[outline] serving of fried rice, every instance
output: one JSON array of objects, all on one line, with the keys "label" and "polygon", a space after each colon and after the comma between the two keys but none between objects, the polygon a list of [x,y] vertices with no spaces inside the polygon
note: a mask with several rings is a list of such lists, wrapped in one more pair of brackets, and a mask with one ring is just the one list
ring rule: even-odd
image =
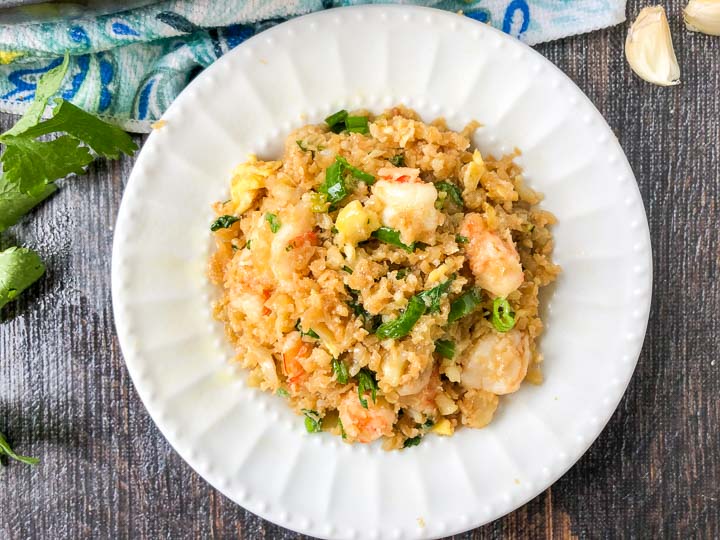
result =
[{"label": "serving of fried rice", "polygon": [[538,290],[553,281],[561,270],[551,262],[553,214],[536,207],[543,197],[524,185],[520,168],[514,162],[517,152],[497,159],[471,148],[471,137],[479,125],[474,121],[459,132],[449,130],[442,118],[426,125],[412,110],[399,106],[374,116],[365,111],[338,111],[321,124],[303,126],[288,136],[281,160],[264,162],[253,155],[233,171],[230,200],[213,205],[218,219],[211,225],[217,247],[209,259],[209,278],[222,290],[213,310],[237,353],[235,361],[249,371],[248,384],[279,395],[303,418],[308,432],[329,431],[349,442],[367,443],[382,438],[386,450],[414,446],[430,433],[448,436],[461,426],[481,428],[491,422],[501,395],[517,391],[524,380],[540,384],[542,357],[535,344],[544,327],[539,317]]}]

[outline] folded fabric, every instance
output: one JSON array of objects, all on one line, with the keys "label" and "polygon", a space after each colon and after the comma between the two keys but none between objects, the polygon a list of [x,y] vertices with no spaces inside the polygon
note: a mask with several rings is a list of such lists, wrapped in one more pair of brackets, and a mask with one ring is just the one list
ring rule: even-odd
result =
[{"label": "folded fabric", "polygon": [[[382,2],[355,0],[168,0],[113,14],[29,24],[0,26],[0,111],[21,113],[33,98],[37,77],[58,64],[67,50],[71,56],[71,69],[61,93],[62,97],[131,131],[145,132],[191,79],[220,56],[258,32],[294,16],[332,7]],[[409,3],[462,12],[467,16],[492,25],[531,44],[589,31],[621,22],[625,19],[625,0],[416,0]]]}]

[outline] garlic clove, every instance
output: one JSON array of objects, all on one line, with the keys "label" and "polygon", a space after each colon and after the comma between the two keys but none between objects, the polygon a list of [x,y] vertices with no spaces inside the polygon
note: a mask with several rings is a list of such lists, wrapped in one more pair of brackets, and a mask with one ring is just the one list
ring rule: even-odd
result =
[{"label": "garlic clove", "polygon": [[680,70],[673,47],[671,34],[665,12],[662,6],[650,6],[642,9],[629,29],[625,45],[625,54],[629,64],[635,73],[644,80],[662,86],[676,85],[680,83]]},{"label": "garlic clove", "polygon": [[720,0],[690,0],[683,12],[685,24],[688,30],[695,31],[711,35],[720,35]]}]

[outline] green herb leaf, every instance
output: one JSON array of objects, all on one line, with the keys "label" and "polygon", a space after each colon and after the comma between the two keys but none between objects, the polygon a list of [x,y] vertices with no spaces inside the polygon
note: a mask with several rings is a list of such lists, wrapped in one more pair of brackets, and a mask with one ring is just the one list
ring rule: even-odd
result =
[{"label": "green herb leaf", "polygon": [[362,406],[367,409],[368,407],[367,401],[364,397],[367,392],[371,393],[373,403],[376,403],[376,396],[378,388],[374,373],[369,368],[363,368],[357,373],[358,387],[358,392],[359,400]]},{"label": "green herb leaf", "polygon": [[403,243],[400,238],[400,233],[398,230],[387,227],[381,227],[373,232],[372,236],[385,243],[399,247],[408,252],[414,251],[416,244],[414,241],[410,246]]},{"label": "green herb leaf", "polygon": [[473,312],[480,304],[482,300],[481,292],[476,289],[470,289],[464,293],[451,303],[451,307],[448,317],[448,324],[452,323],[465,316]]},{"label": "green herb leaf", "polygon": [[228,228],[234,223],[240,220],[238,217],[230,215],[224,215],[217,218],[210,226],[210,230],[214,232],[220,229]]},{"label": "green herb leaf", "polygon": [[39,78],[36,87],[33,101],[20,120],[9,130],[4,133],[2,137],[6,135],[13,136],[21,134],[28,128],[37,124],[40,120],[50,97],[57,93],[61,86],[68,69],[69,63],[69,56],[66,52],[62,63],[56,67],[48,71]]},{"label": "green herb leaf", "polygon": [[122,154],[131,155],[137,150],[137,146],[129,135],[121,129],[102,120],[67,101],[59,100],[59,104],[55,107],[52,117],[34,126],[30,127],[23,132],[21,136],[34,138],[44,135],[57,132],[65,133],[84,143],[100,156],[116,160]]},{"label": "green herb leaf", "polygon": [[348,116],[348,111],[343,109],[336,112],[327,117],[325,121],[328,126],[333,132],[338,133],[345,129],[345,121]]},{"label": "green herb leaf", "polygon": [[460,189],[454,184],[450,182],[446,181],[441,181],[434,184],[436,188],[439,192],[444,192],[448,195],[443,203],[448,200],[452,201],[455,205],[461,209],[464,207],[464,201]]},{"label": "green herb leaf", "polygon": [[79,175],[85,173],[85,167],[94,160],[92,155],[87,147],[81,146],[81,142],[73,137],[64,135],[54,140],[44,142],[23,136],[3,136],[2,141],[6,146],[6,151],[0,156],[6,181],[17,185],[23,193],[29,193],[39,186],[74,173]]},{"label": "green herb leaf", "polygon": [[342,360],[338,359],[332,359],[332,370],[336,377],[337,382],[341,384],[347,384],[349,378],[349,374],[347,368],[345,364]]},{"label": "green herb leaf", "polygon": [[313,410],[305,409],[301,409],[301,410],[305,416],[305,420],[304,420],[306,431],[309,433],[316,433],[321,431],[322,427],[322,417],[320,417],[319,413]]},{"label": "green herb leaf", "polygon": [[363,134],[369,134],[368,121],[368,116],[347,116],[345,120],[345,125],[348,132],[355,132]]},{"label": "green herb leaf", "polygon": [[272,233],[277,233],[281,227],[281,223],[279,219],[276,214],[270,213],[266,213],[264,217],[267,222],[269,223],[270,229]]},{"label": "green herb leaf", "polygon": [[456,235],[455,239],[456,243],[461,244],[465,244],[469,242],[469,238],[465,236],[461,235]]},{"label": "green herb leaf", "polygon": [[430,314],[438,312],[440,309],[440,304],[442,295],[446,294],[455,277],[454,276],[441,284],[420,293],[417,296],[423,300],[428,308],[427,313]]},{"label": "green herb leaf", "polygon": [[42,184],[34,188],[28,193],[22,191],[17,184],[12,184],[7,181],[4,176],[0,176],[0,233],[15,224],[28,212],[38,204],[54,193],[58,188],[54,183]]},{"label": "green herb leaf", "polygon": [[346,289],[352,300],[347,301],[347,305],[351,308],[356,316],[362,319],[364,328],[370,333],[374,333],[383,321],[379,315],[372,316],[359,301],[359,293],[356,291],[346,286]]},{"label": "green herb leaf", "polygon": [[422,437],[421,436],[417,436],[415,437],[406,439],[403,444],[403,448],[406,448],[419,445],[421,441]]},{"label": "green herb leaf", "polygon": [[515,315],[508,301],[504,298],[499,297],[494,299],[492,309],[491,322],[498,332],[506,332],[512,329],[515,324]]},{"label": "green herb leaf", "polygon": [[406,309],[394,320],[383,323],[375,333],[381,339],[397,339],[406,336],[411,330],[416,323],[425,312],[427,308],[425,301],[416,294],[410,300]]},{"label": "green herb leaf", "polygon": [[404,279],[407,275],[409,273],[409,269],[407,268],[402,268],[396,271],[396,279]]},{"label": "green herb leaf", "polygon": [[302,331],[301,323],[300,319],[298,319],[295,326],[296,330],[301,334],[301,337],[308,336],[315,339],[319,339],[319,335],[314,331],[310,329],[306,332]]},{"label": "green herb leaf", "polygon": [[435,423],[432,419],[428,419],[422,424],[422,428],[427,430],[433,427]]},{"label": "green herb leaf", "polygon": [[0,456],[4,455],[17,461],[30,465],[34,465],[38,464],[40,460],[37,458],[29,457],[16,454],[2,433],[0,433]]},{"label": "green herb leaf", "polygon": [[326,169],[325,180],[318,188],[319,192],[325,196],[325,201],[329,203],[331,211],[334,206],[350,194],[350,190],[343,177],[343,164],[337,160]]},{"label": "green herb leaf", "polygon": [[393,166],[398,167],[404,167],[405,165],[405,160],[404,155],[400,154],[399,154],[392,157],[388,160]]},{"label": "green herb leaf", "polygon": [[353,274],[353,269],[345,265],[342,268],[342,270],[349,274]]},{"label": "green herb leaf", "polygon": [[290,395],[288,391],[285,389],[281,387],[277,389],[276,394],[279,396],[287,398]]},{"label": "green herb leaf", "polygon": [[435,341],[435,348],[434,352],[447,359],[452,359],[455,355],[455,343],[450,340],[439,339]]},{"label": "green herb leaf", "polygon": [[346,158],[340,156],[336,156],[336,161],[341,163],[344,169],[348,171],[358,180],[370,185],[374,184],[376,180],[374,176],[370,174],[365,172],[360,169],[349,164]]},{"label": "green herb leaf", "polygon": [[12,247],[0,252],[0,309],[14,299],[43,275],[45,271],[45,266],[36,252],[26,248]]}]

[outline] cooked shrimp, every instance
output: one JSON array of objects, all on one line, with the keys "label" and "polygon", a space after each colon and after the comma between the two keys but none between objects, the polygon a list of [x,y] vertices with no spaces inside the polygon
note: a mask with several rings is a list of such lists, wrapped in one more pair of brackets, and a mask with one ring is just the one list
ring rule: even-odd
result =
[{"label": "cooked shrimp", "polygon": [[381,221],[383,225],[400,231],[400,237],[402,242],[409,245],[418,240],[431,243],[436,229],[444,220],[443,214],[434,207],[438,195],[435,186],[431,183],[416,182],[410,183],[402,183],[385,180],[378,180],[373,187],[373,197],[380,209]]},{"label": "cooked shrimp", "polygon": [[498,297],[505,297],[516,289],[523,283],[524,275],[517,250],[511,238],[502,238],[496,233],[489,230],[480,214],[472,213],[466,215],[461,225],[460,234],[468,238],[469,242],[466,248],[466,252],[469,264],[478,285]]},{"label": "cooked shrimp", "polygon": [[307,269],[307,265],[314,252],[313,244],[317,242],[317,237],[311,232],[315,224],[313,214],[307,204],[300,203],[279,215],[280,229],[273,235],[271,247],[271,258],[272,270],[278,281],[285,281],[290,279],[293,273],[302,272]]},{"label": "cooked shrimp", "polygon": [[479,339],[468,351],[463,361],[463,369],[461,377],[461,384],[467,388],[480,389],[500,395],[517,391],[527,372],[531,354],[528,335],[517,330],[513,330],[504,334],[493,331]]},{"label": "cooked shrimp", "polygon": [[380,397],[375,404],[368,396],[367,402],[368,408],[364,408],[358,398],[357,391],[350,391],[343,397],[338,407],[339,416],[348,441],[358,441],[364,443],[371,442],[383,436],[392,436],[393,426],[397,419],[396,412]]},{"label": "cooked shrimp", "polygon": [[283,348],[283,367],[289,383],[292,385],[297,384],[306,374],[306,372],[300,360],[302,360],[309,357],[312,352],[313,346],[301,340],[299,333],[295,332],[290,337]]},{"label": "cooked shrimp", "polygon": [[377,170],[378,177],[382,180],[404,183],[410,183],[419,181],[420,170],[416,168],[400,167],[384,167]]}]

